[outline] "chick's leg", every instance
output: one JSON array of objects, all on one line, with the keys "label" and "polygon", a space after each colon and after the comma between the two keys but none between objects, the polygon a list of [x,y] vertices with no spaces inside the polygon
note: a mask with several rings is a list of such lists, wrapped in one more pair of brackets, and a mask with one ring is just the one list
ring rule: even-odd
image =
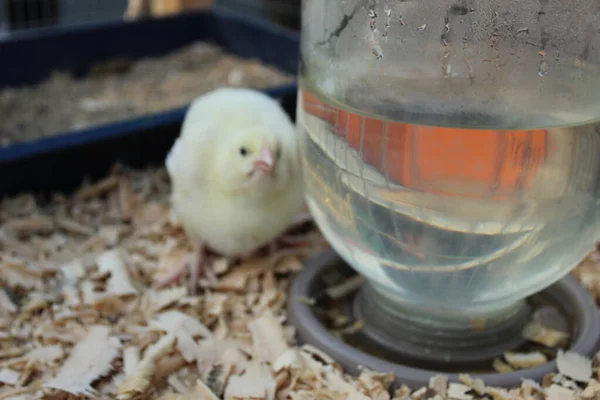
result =
[{"label": "chick's leg", "polygon": [[191,295],[195,295],[199,279],[207,275],[208,270],[207,266],[208,262],[208,256],[206,247],[200,242],[196,242],[193,247],[193,252],[192,257],[189,264],[190,279],[189,286],[189,290]]},{"label": "chick's leg", "polygon": [[191,294],[195,294],[198,280],[205,275],[208,258],[206,252],[205,246],[201,243],[197,242],[193,247],[193,250],[191,256],[187,257],[180,267],[167,277],[156,283],[156,288],[163,288],[179,281],[183,278],[187,270],[189,273],[189,287]]}]

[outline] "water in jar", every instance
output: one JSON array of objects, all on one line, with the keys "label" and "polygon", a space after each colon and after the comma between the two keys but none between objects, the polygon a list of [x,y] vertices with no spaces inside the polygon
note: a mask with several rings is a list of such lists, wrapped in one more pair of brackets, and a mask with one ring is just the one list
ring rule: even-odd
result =
[{"label": "water in jar", "polygon": [[575,117],[563,118],[559,115],[534,115],[510,110],[510,101],[486,113],[433,113],[432,108],[396,102],[393,97],[367,100],[364,89],[347,88],[343,101],[324,94],[309,78],[303,77],[300,82],[298,124],[308,205],[328,241],[344,259],[386,293],[400,300],[457,309],[484,307],[489,304],[510,303],[542,289],[568,273],[598,241],[598,175],[600,163],[600,136],[597,121],[590,120],[574,123]]}]

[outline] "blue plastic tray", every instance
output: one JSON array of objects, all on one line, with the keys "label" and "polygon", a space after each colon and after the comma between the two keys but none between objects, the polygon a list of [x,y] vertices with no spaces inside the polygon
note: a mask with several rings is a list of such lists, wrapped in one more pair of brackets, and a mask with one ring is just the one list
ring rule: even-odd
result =
[{"label": "blue plastic tray", "polygon": [[[199,40],[212,42],[241,57],[255,57],[293,74],[297,74],[299,41],[297,34],[264,21],[250,18],[232,12],[217,10],[187,13],[163,19],[153,19],[130,23],[118,22],[62,28],[48,28],[33,34],[25,32],[0,43],[0,88],[7,86],[15,87],[37,83],[57,69],[70,71],[74,76],[83,76],[94,62],[117,57],[135,59],[162,55]],[[162,162],[178,133],[187,107],[150,115],[23,143],[0,149],[0,196],[23,191],[71,190],[85,178],[99,178],[117,161],[134,166],[140,166]],[[264,90],[282,102],[287,111],[295,118],[296,83]]]}]

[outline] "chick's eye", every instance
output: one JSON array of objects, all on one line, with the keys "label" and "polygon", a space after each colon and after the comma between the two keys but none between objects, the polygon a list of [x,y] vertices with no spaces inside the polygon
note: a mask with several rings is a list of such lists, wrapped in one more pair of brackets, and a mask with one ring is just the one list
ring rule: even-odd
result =
[{"label": "chick's eye", "polygon": [[248,153],[247,149],[245,147],[241,147],[239,150],[239,152],[242,156],[246,156]]}]

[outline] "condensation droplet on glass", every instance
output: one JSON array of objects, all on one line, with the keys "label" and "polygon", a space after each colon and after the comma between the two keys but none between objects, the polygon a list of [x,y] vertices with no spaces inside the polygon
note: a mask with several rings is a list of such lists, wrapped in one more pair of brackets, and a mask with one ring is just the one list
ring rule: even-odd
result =
[{"label": "condensation droplet on glass", "polygon": [[516,33],[516,35],[524,34],[525,33],[529,33],[529,28],[525,27],[518,29]]},{"label": "condensation droplet on glass", "polygon": [[390,18],[391,14],[391,9],[386,6],[384,12],[386,16],[384,26],[383,38],[387,38],[388,34],[388,31],[391,26]]},{"label": "condensation droplet on glass", "polygon": [[419,31],[423,31],[427,28],[427,24],[424,24],[416,29]]},{"label": "condensation droplet on glass", "polygon": [[442,65],[443,77],[445,78],[449,78],[451,74],[451,65],[446,63],[447,64]]},{"label": "condensation droplet on glass", "polygon": [[376,36],[374,32],[370,34],[368,34],[365,38],[365,40],[370,44],[372,49],[372,54],[376,57],[374,58],[379,59],[383,58],[383,50],[381,46],[375,36]]},{"label": "condensation droplet on glass", "polygon": [[549,68],[546,60],[542,60],[540,63],[539,72],[538,70],[539,75],[543,77],[543,76],[547,74]]},{"label": "condensation droplet on glass", "polygon": [[370,9],[369,12],[369,17],[372,18],[376,18],[377,16],[377,15],[374,9]]},{"label": "condensation droplet on glass", "polygon": [[372,52],[375,57],[375,58],[379,60],[379,59],[383,58],[383,54],[382,49],[378,46],[373,46],[372,51]]}]

